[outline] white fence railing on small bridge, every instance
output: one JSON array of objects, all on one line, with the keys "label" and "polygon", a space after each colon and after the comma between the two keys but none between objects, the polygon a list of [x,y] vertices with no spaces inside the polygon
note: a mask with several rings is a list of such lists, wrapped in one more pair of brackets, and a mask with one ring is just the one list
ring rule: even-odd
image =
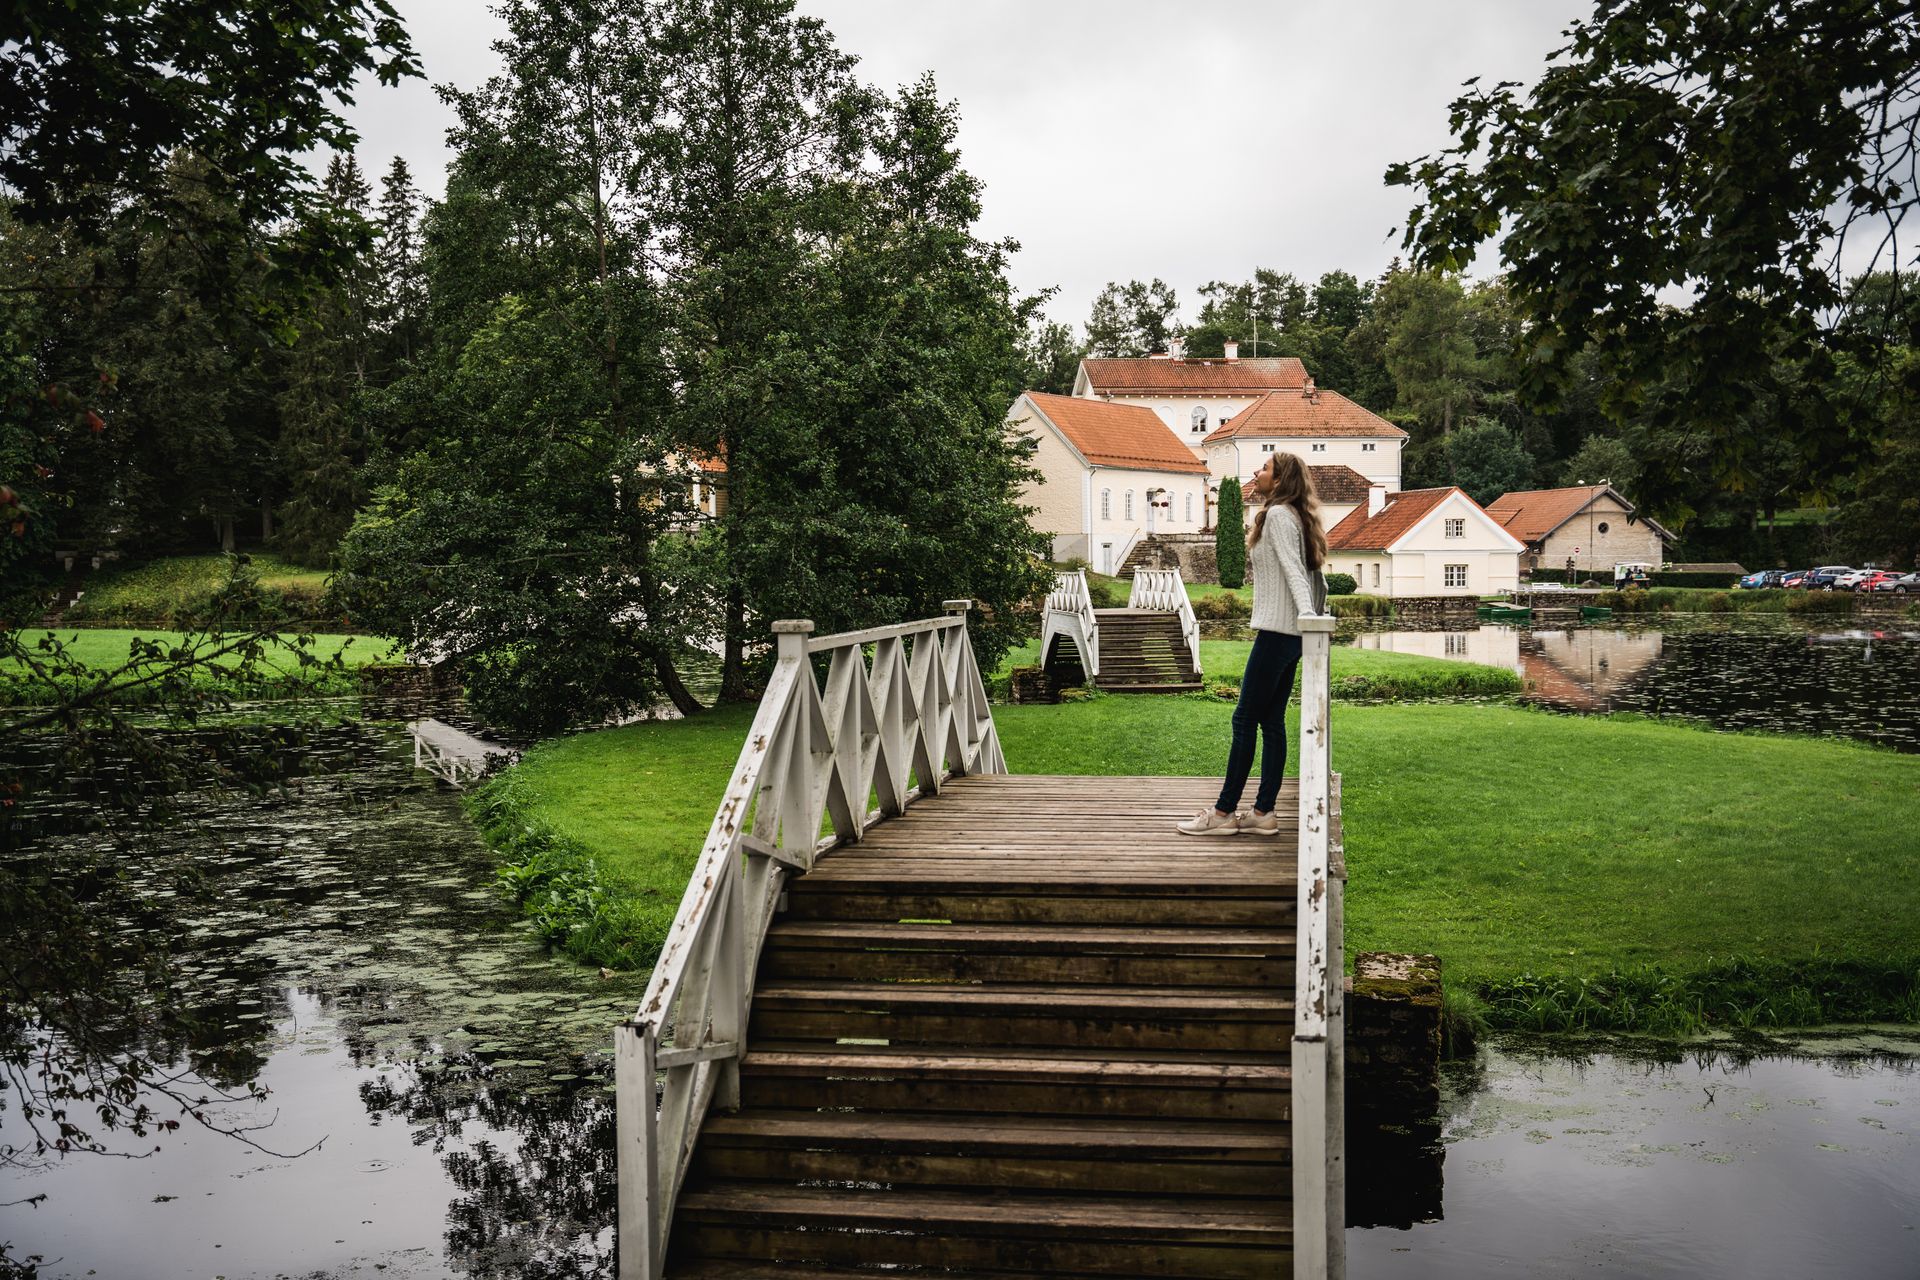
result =
[{"label": "white fence railing on small bridge", "polygon": [[1201,672],[1200,635],[1198,624],[1180,569],[1176,567],[1164,569],[1137,569],[1131,587],[1128,608],[1171,612],[1177,615],[1181,626],[1182,638],[1188,649],[1195,672]]},{"label": "white fence railing on small bridge", "polygon": [[1058,572],[1054,587],[1047,597],[1043,611],[1040,661],[1043,666],[1051,660],[1054,643],[1058,637],[1070,640],[1075,646],[1086,677],[1091,680],[1099,675],[1098,623],[1084,569]]},{"label": "white fence railing on small bridge", "polygon": [[414,747],[414,769],[427,771],[457,789],[465,782],[480,778],[495,761],[511,762],[518,757],[518,750],[484,740],[437,719],[423,719],[407,725]]},{"label": "white fence railing on small bridge", "polygon": [[[616,1107],[620,1280],[652,1280],[663,1272],[668,1227],[707,1108],[739,1105],[739,1071],[758,956],[788,874],[804,873],[824,850],[860,839],[867,829],[937,791],[948,776],[1007,772],[964,621],[971,601],[955,600],[943,617],[817,638],[807,621],[776,622],[776,664],[639,1010],[616,1031]],[[813,658],[828,655],[824,689],[815,678]]]}]

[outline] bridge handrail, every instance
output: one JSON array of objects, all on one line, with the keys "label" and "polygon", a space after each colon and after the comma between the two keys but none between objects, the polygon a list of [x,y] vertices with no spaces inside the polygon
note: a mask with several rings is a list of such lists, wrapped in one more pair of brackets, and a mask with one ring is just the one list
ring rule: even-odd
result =
[{"label": "bridge handrail", "polygon": [[[739,1106],[739,1073],[757,958],[787,877],[807,871],[817,856],[938,790],[949,776],[1007,772],[965,621],[971,601],[950,600],[943,617],[814,638],[810,621],[775,622],[776,664],[640,1006],[616,1031],[616,1111],[620,1280],[655,1280],[663,1271],[667,1233],[702,1120],[710,1106]],[[827,655],[825,688],[815,679],[813,656]],[[656,1082],[665,1077],[656,1108]]]},{"label": "bridge handrail", "polygon": [[1200,629],[1180,569],[1174,567],[1165,569],[1137,569],[1132,582],[1128,607],[1132,609],[1148,609],[1175,613],[1180,621],[1183,642],[1187,645],[1195,673],[1202,672],[1200,653]]},{"label": "bridge handrail", "polygon": [[1306,615],[1298,620],[1303,638],[1297,855],[1298,871],[1296,934],[1295,1021],[1290,1062],[1293,1074],[1292,1165],[1295,1236],[1294,1277],[1321,1280],[1344,1278],[1345,1183],[1344,1178],[1344,998],[1343,907],[1345,868],[1340,832],[1340,777],[1330,769],[1330,647],[1336,619],[1325,615]]},{"label": "bridge handrail", "polygon": [[1084,569],[1057,572],[1054,587],[1047,597],[1043,621],[1040,656],[1043,665],[1047,662],[1052,642],[1056,636],[1065,636],[1074,642],[1086,675],[1090,679],[1099,676],[1099,656],[1098,623]]}]

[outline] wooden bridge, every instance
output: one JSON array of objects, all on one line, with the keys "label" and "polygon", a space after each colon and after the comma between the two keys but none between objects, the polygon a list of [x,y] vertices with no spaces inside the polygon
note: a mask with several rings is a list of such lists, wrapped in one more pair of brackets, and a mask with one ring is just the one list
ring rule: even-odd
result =
[{"label": "wooden bridge", "polygon": [[1179,569],[1139,569],[1132,578],[1128,606],[1123,609],[1095,609],[1084,570],[1060,572],[1043,608],[1040,663],[1050,668],[1077,668],[1086,681],[1109,691],[1148,693],[1190,691],[1201,687],[1200,631]]},{"label": "wooden bridge", "polygon": [[807,1278],[856,1275],[1302,1277],[1341,1276],[1344,1214],[1339,789],[1327,766],[1327,619],[1307,619],[1300,780],[1282,794],[1300,820],[1274,838],[1184,839],[1172,825],[1211,800],[1217,779],[1010,776],[964,627],[965,601],[938,619],[820,638],[807,622],[775,623],[779,659],[643,1003],[617,1033],[620,1274],[626,1280],[663,1276]]}]

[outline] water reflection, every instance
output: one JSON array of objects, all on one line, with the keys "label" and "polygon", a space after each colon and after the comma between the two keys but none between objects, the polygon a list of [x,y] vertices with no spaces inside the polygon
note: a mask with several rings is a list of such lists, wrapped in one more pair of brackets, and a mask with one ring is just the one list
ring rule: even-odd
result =
[{"label": "water reflection", "polygon": [[[1653,1054],[1618,1049],[1581,1055],[1509,1041],[1489,1046],[1474,1063],[1450,1066],[1441,1109],[1440,1144],[1445,1154],[1444,1208],[1403,1228],[1348,1231],[1349,1274],[1355,1277],[1589,1276],[1639,1280],[1722,1277],[1761,1280],[1827,1275],[1912,1277],[1920,1251],[1920,1113],[1920,1033],[1901,1027],[1878,1035],[1818,1035],[1759,1051],[1728,1046]],[[1431,1192],[1437,1211],[1440,1187],[1434,1181],[1409,1193]],[[1378,1193],[1379,1188],[1355,1185],[1349,1200]]]},{"label": "water reflection", "polygon": [[[257,1084],[271,1091],[264,1103],[231,1103],[221,1118],[242,1124],[273,1123],[255,1136],[274,1151],[319,1150],[284,1160],[188,1125],[147,1160],[84,1157],[0,1173],[0,1203],[45,1192],[41,1206],[0,1209],[0,1240],[50,1259],[45,1276],[355,1274],[575,1277],[612,1273],[611,1095],[606,1092],[608,1027],[639,998],[638,976],[607,979],[544,954],[490,888],[494,863],[451,795],[413,775],[409,745],[394,728],[323,731],[315,749],[350,752],[352,765],[264,800],[207,799],[201,810],[220,840],[193,855],[210,891],[179,903],[180,945],[201,1028],[182,1059],[221,1084]],[[126,869],[136,880],[165,872],[167,850]]]},{"label": "water reflection", "polygon": [[1752,729],[1851,737],[1920,753],[1920,629],[1899,625],[1877,628],[1768,615],[1664,615],[1653,626],[1630,622],[1536,628],[1476,623],[1444,631],[1343,626],[1356,647],[1489,664],[1514,670],[1527,681],[1527,699],[1556,710],[1584,713],[1627,711],[1691,718],[1722,729]]}]

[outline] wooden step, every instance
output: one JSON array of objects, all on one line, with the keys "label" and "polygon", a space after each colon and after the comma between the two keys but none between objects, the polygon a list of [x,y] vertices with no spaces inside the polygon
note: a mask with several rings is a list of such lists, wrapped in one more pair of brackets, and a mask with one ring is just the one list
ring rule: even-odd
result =
[{"label": "wooden step", "polygon": [[1156,1052],[1055,1048],[1015,1051],[992,1046],[927,1048],[883,1045],[829,1045],[816,1042],[766,1040],[756,1043],[742,1060],[743,1105],[758,1107],[825,1108],[953,1113],[1088,1115],[1279,1122],[1290,1116],[1290,1074],[1284,1042],[1277,1053],[1225,1055],[1176,1050]]},{"label": "wooden step", "polygon": [[[789,894],[786,916],[793,919],[909,922],[1179,925],[1184,924],[1275,929],[1291,927],[1297,911],[1294,891],[1266,896],[1207,897],[1196,893],[1135,892],[1126,894],[1056,893],[1009,894],[989,891],[985,885],[975,892],[924,893],[903,884],[894,887],[870,886],[872,891],[854,892],[845,883],[832,890],[801,891],[798,883]],[[1251,844],[1257,838],[1237,835],[1233,840]]]},{"label": "wooden step", "polygon": [[1292,1002],[1278,993],[1245,989],[820,982],[803,985],[770,984],[756,992],[750,1014],[749,1039],[867,1040],[893,1044],[1105,1047],[1123,1049],[1175,1049],[1273,1053],[1291,1040]]},{"label": "wooden step", "polygon": [[807,1183],[875,1183],[890,1187],[1005,1188],[1061,1194],[1120,1193],[1270,1198],[1290,1175],[1286,1125],[1157,1118],[1003,1115],[987,1125],[974,1116],[901,1113],[752,1109],[709,1119],[696,1152],[694,1176],[707,1186],[720,1180]]},{"label": "wooden step", "polygon": [[952,925],[784,920],[770,928],[761,957],[760,980],[829,979],[1084,983],[1100,985],[1253,986],[1273,990],[1292,989],[1294,937],[1286,931],[1027,925]]},{"label": "wooden step", "polygon": [[1290,1264],[1291,1213],[1287,1202],[1160,1197],[1089,1198],[988,1191],[887,1191],[724,1184],[682,1195],[669,1247],[680,1257],[771,1259],[817,1263],[1026,1270],[1050,1274],[1205,1277],[1235,1280],[1280,1276]]}]

